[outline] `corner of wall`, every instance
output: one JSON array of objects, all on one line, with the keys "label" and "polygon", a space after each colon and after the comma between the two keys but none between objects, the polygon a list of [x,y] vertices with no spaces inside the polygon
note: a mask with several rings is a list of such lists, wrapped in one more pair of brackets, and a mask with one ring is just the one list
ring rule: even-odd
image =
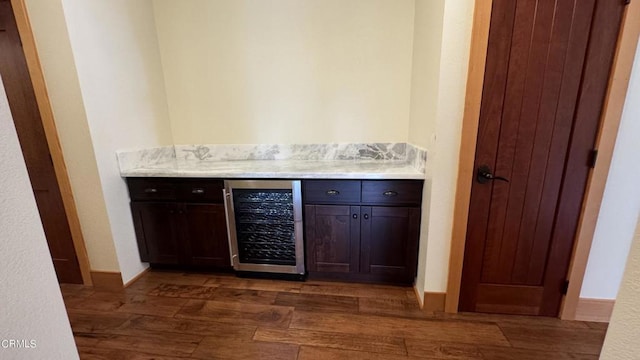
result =
[{"label": "corner of wall", "polygon": [[449,1],[444,3],[442,42],[440,63],[435,134],[437,139],[430,153],[432,161],[432,187],[430,203],[425,288],[426,292],[446,292],[447,288],[449,260],[453,224],[453,220],[462,126],[464,111],[474,9],[474,2],[453,2]]},{"label": "corner of wall", "polygon": [[431,163],[434,156],[434,144],[437,107],[439,74],[440,68],[440,52],[442,45],[442,30],[444,11],[444,0],[415,1],[414,16],[413,51],[412,56],[410,107],[410,115],[407,138],[409,143],[425,148],[428,152],[428,159],[426,169],[426,178],[423,191],[422,214],[419,247],[417,276],[415,287],[419,299],[422,303],[424,299],[427,270],[427,257],[430,208],[432,179],[431,178]]},{"label": "corner of wall", "polygon": [[46,84],[73,193],[92,271],[120,271],[111,231],[109,227],[106,206],[99,177],[94,148],[90,136],[83,99],[79,86],[78,76],[71,48],[62,0],[25,0]]},{"label": "corner of wall", "polygon": [[129,208],[129,198],[125,180],[121,177],[116,154],[118,150],[130,148],[154,147],[172,144],[172,138],[168,107],[152,1],[103,1],[89,2],[74,0],[68,0],[63,3],[71,50],[75,61],[80,91],[84,98],[90,140],[94,148],[97,170],[107,215],[106,224],[110,229],[123,283],[127,282],[145,270],[147,266],[140,261],[132,218]]}]

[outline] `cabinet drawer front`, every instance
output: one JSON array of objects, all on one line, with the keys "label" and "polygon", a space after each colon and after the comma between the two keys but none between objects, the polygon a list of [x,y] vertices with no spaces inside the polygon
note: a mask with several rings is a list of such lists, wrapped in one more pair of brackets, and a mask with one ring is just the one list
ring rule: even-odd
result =
[{"label": "cabinet drawer front", "polygon": [[224,188],[224,184],[222,180],[196,179],[188,179],[190,180],[185,180],[180,183],[178,196],[180,200],[191,202],[204,202],[223,203],[223,198],[222,189]]},{"label": "cabinet drawer front", "polygon": [[360,202],[361,182],[356,180],[343,180],[339,181],[333,180],[309,180],[304,182],[304,195],[303,195],[305,203],[337,204],[348,203],[356,203]]},{"label": "cabinet drawer front", "polygon": [[127,179],[131,200],[139,200],[143,201],[152,200],[176,200],[176,186],[172,181],[165,179],[143,178],[127,178]]},{"label": "cabinet drawer front", "polygon": [[412,180],[384,180],[380,181],[362,181],[362,203],[397,205],[420,205],[422,198],[423,181]]}]

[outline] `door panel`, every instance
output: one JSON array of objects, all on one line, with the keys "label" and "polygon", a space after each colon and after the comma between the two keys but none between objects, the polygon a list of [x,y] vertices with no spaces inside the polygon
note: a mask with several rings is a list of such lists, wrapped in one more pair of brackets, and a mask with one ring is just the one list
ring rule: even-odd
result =
[{"label": "door panel", "polygon": [[[34,189],[35,196],[37,205],[39,209],[46,209],[47,213],[41,215],[41,221],[46,235],[53,234],[57,236],[63,235],[69,239],[71,238],[70,232],[59,192],[53,191]],[[75,249],[64,241],[55,241],[60,238],[54,238],[52,242],[48,240],[48,246],[59,281],[63,283],[82,283],[82,278],[75,278],[80,271],[75,255]]]},{"label": "door panel", "polygon": [[473,181],[460,302],[460,310],[528,314],[557,315],[561,296],[561,288],[567,268],[588,171],[587,157],[594,141],[623,8],[622,2],[614,0],[557,0],[494,0],[493,5],[475,163],[476,169],[485,164],[492,170],[493,176],[505,177],[509,182],[496,180]]},{"label": "door panel", "polygon": [[326,272],[340,272],[345,273],[358,272],[359,268],[360,226],[360,206],[306,205],[305,210],[305,225],[307,241],[307,267],[309,271]]},{"label": "door panel", "polygon": [[59,282],[83,284],[82,278],[70,230],[47,142],[29,73],[10,2],[3,0],[0,4],[0,70],[20,144],[50,251]]},{"label": "door panel", "polygon": [[[569,67],[581,67],[588,38],[578,33],[571,39],[572,20],[574,1],[560,1],[554,9],[554,1],[520,1],[515,2],[514,22],[504,107],[494,162],[488,162],[496,174],[510,179],[509,183],[495,182],[489,209],[486,246],[481,282],[510,284],[539,285],[544,271],[544,259],[549,237],[538,238],[537,256],[533,254],[535,231],[530,227],[539,221],[543,224],[553,223],[554,211],[539,212],[538,199],[542,196],[544,175],[548,175],[546,190],[557,194],[563,170],[557,167],[547,174],[546,162],[549,157],[548,143],[555,135],[563,146],[553,157],[564,158],[568,144],[568,132],[553,132],[557,119],[553,111],[559,105],[557,94],[563,85],[573,89],[572,97],[574,103],[581,77],[564,75],[562,70],[567,57],[569,41],[581,50],[580,60],[569,63]],[[580,18],[574,18],[573,26],[590,23],[593,1],[582,1],[577,7],[583,10]],[[558,126],[566,119],[571,120],[571,115],[559,121]],[[487,117],[484,121],[494,122]],[[487,139],[479,139],[483,144]]]},{"label": "door panel", "polygon": [[512,313],[524,315],[538,315],[544,288],[537,286],[505,285],[480,284],[478,287],[478,297],[476,305],[476,311],[480,312],[499,313]]},{"label": "door panel", "polygon": [[[527,283],[542,283],[546,264],[546,258],[542,255],[548,250],[551,239],[562,179],[565,169],[566,156],[574,119],[575,108],[580,88],[580,82],[574,81],[564,81],[557,93],[553,92],[548,94],[543,100],[543,104],[557,102],[556,106],[541,106],[540,118],[547,118],[555,115],[551,134],[542,133],[540,144],[534,151],[531,165],[532,169],[545,169],[544,173],[529,183],[528,206],[523,218],[523,228],[520,232],[530,238],[531,244],[529,248],[522,248],[518,255],[520,259],[529,259],[527,279]],[[563,66],[564,78],[569,79],[581,78],[585,59],[585,45],[588,41],[591,24],[588,20],[575,23],[573,31],[576,40],[569,43],[565,62]],[[576,13],[573,17],[581,19],[591,18],[593,14],[593,7],[581,6],[575,9]],[[528,263],[516,261],[517,266],[514,270],[515,276],[523,280],[527,269],[521,269]],[[582,168],[586,169],[586,161],[579,164]],[[587,146],[592,147],[592,143]]]},{"label": "door panel", "polygon": [[230,267],[230,257],[227,237],[225,212],[224,205],[218,204],[186,204],[184,220],[186,222],[185,231],[185,239],[189,249],[188,262],[193,265],[224,267]]},{"label": "door panel", "polygon": [[[579,96],[575,112],[575,122],[568,152],[564,178],[561,188],[561,195],[557,208],[556,224],[551,239],[552,245],[549,252],[549,262],[544,277],[545,285],[541,314],[557,314],[560,300],[556,300],[557,289],[563,287],[573,246],[573,241],[562,241],[566,239],[574,239],[582,206],[582,202],[588,179],[590,167],[583,164],[590,164],[592,154],[590,150],[594,147],[599,127],[621,24],[625,10],[624,1],[609,0],[597,2]],[[561,278],[555,274],[562,274]]]}]

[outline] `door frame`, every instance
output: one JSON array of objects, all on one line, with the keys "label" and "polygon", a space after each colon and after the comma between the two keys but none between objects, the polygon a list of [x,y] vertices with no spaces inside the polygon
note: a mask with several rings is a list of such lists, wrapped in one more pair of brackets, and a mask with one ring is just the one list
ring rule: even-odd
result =
[{"label": "door frame", "polygon": [[56,127],[53,113],[48,94],[44,77],[26,7],[24,0],[10,0],[16,21],[34,91],[54,168],[72,238],[73,243],[84,285],[92,285],[89,260],[85,244],[66,166]]},{"label": "door frame", "polygon": [[[567,320],[575,320],[578,302],[598,216],[624,105],[630,76],[640,32],[640,1],[631,1],[625,10],[604,105],[602,118],[596,141],[598,152],[598,160],[594,169],[590,171],[577,230],[567,279],[570,280],[568,290],[561,306],[560,318]],[[494,0],[476,0],[473,19],[470,54],[460,150],[449,264],[448,281],[445,303],[445,312],[458,313],[458,308],[473,174],[476,145],[478,130],[492,6]]]}]

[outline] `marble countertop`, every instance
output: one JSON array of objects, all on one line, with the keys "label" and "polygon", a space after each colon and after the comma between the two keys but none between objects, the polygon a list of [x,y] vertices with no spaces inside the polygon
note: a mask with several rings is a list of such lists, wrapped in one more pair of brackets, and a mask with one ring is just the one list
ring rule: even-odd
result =
[{"label": "marble countertop", "polygon": [[204,177],[227,178],[276,178],[311,179],[425,179],[424,172],[419,171],[412,163],[405,161],[346,160],[252,160],[218,161],[183,160],[160,163],[151,165],[147,164],[137,167],[121,170],[121,176],[126,177]]},{"label": "marble countertop", "polygon": [[240,144],[176,145],[117,152],[118,163],[122,177],[186,177],[241,178],[338,179],[424,179],[426,160],[426,150],[407,143],[342,143],[340,144]]}]

